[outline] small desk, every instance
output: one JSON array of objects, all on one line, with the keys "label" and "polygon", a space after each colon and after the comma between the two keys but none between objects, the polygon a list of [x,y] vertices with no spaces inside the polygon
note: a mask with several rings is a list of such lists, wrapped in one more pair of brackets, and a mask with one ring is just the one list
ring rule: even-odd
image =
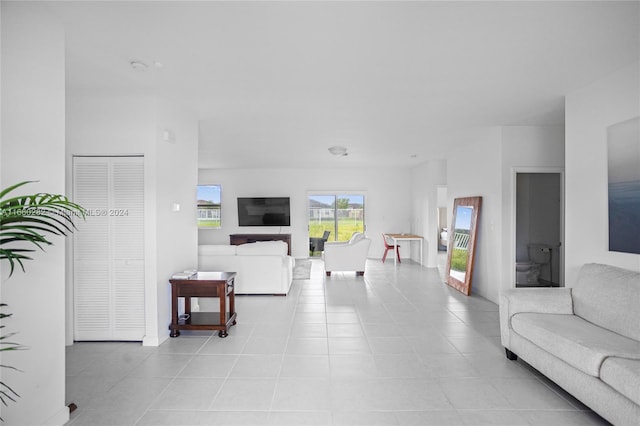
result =
[{"label": "small desk", "polygon": [[[419,241],[420,245],[420,253],[419,262],[422,266],[423,256],[423,237],[417,235],[409,234],[384,234],[388,237],[392,239],[395,245],[397,245],[399,241],[403,240],[408,241]],[[394,266],[397,265],[397,258],[398,257],[394,256]]]},{"label": "small desk", "polygon": [[[195,277],[188,279],[171,279],[172,297],[172,321],[169,327],[171,331],[170,337],[176,337],[180,335],[180,330],[219,330],[218,337],[227,337],[229,327],[236,324],[234,281],[237,272],[198,272]],[[220,301],[220,312],[191,312],[191,297],[218,297]],[[178,300],[182,296],[185,300],[185,313],[189,316],[183,320],[178,318]],[[229,301],[227,311],[227,297]]]}]

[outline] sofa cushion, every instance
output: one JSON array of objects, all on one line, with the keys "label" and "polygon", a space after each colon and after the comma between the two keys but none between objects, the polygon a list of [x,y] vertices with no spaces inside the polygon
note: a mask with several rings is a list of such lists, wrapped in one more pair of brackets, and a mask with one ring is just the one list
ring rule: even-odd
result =
[{"label": "sofa cushion", "polygon": [[237,255],[274,255],[287,256],[288,244],[282,241],[259,241],[261,242],[256,242],[239,245],[236,251]]},{"label": "sofa cushion", "polygon": [[602,264],[586,264],[581,269],[576,283],[572,290],[572,295],[574,307],[574,313],[588,321],[635,340],[640,340],[640,309],[638,309],[638,301],[640,301],[640,273]]},{"label": "sofa cushion", "polygon": [[603,362],[600,373],[601,379],[610,386],[640,406],[640,360],[615,357],[609,357]]},{"label": "sofa cushion", "polygon": [[198,255],[236,255],[237,246],[233,245],[198,245]]},{"label": "sofa cushion", "polygon": [[640,342],[625,337],[591,323],[575,315],[531,313],[517,313],[511,319],[511,325],[514,331],[541,348],[587,374],[599,378],[601,364],[608,356],[618,356],[635,359],[640,359]]}]

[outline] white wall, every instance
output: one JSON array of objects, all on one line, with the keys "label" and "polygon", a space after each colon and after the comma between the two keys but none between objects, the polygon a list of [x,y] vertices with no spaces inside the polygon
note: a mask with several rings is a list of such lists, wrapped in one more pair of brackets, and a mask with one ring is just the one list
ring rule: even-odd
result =
[{"label": "white wall", "polygon": [[[515,234],[515,170],[547,170],[560,171],[564,161],[564,147],[563,128],[559,126],[542,127],[522,126],[468,129],[451,136],[451,140],[445,142],[457,147],[447,154],[446,175],[448,218],[447,223],[451,223],[454,198],[474,196],[483,196],[478,229],[478,240],[472,286],[472,291],[497,303],[500,290],[514,286]],[[414,179],[422,177],[417,174]]]},{"label": "white wall", "polygon": [[[29,5],[19,5],[2,2],[2,150],[1,179],[4,187],[25,180],[39,180],[19,192],[23,194],[39,192],[65,194],[64,155],[65,133],[65,79],[64,34],[61,26]],[[26,273],[18,271],[7,281],[7,266],[3,261],[1,301],[10,305],[4,312],[13,312],[13,317],[2,322],[6,327],[1,333],[17,332],[14,340],[26,346],[26,350],[2,353],[2,364],[18,367],[22,372],[1,368],[1,379],[22,396],[14,403],[10,402],[8,407],[1,407],[5,425],[47,424],[60,425],[68,421],[69,415],[65,402],[65,330],[64,326],[65,286],[65,243],[61,237],[52,237],[54,245],[45,252],[33,253],[33,260],[25,263]]]},{"label": "white wall", "polygon": [[[368,257],[381,258],[384,251],[381,232],[410,232],[411,225],[410,218],[410,171],[405,169],[358,169],[200,169],[199,174],[199,184],[222,184],[222,228],[218,230],[199,230],[199,244],[229,244],[229,234],[240,233],[292,233],[292,256],[297,257],[308,257],[308,226],[307,197],[310,191],[334,191],[338,193],[365,193],[365,214],[366,234],[373,240]],[[291,227],[238,227],[236,198],[247,196],[285,196],[291,198]],[[401,256],[409,256],[408,248],[403,248],[406,252],[401,252]]]},{"label": "white wall", "polygon": [[566,96],[566,286],[572,286],[576,279],[580,265],[591,262],[604,263],[640,272],[640,255],[608,251],[608,224],[607,127],[640,115],[640,64],[636,62]]},{"label": "white wall", "polygon": [[[176,107],[161,98],[144,96],[83,94],[71,93],[67,101],[67,184],[72,188],[71,165],[72,155],[145,155],[145,306],[146,328],[145,345],[156,345],[168,337],[168,325],[170,321],[170,289],[168,281],[172,273],[194,267],[197,261],[197,246],[196,199],[195,188],[197,184],[197,121],[191,114]],[[69,312],[67,343],[72,342],[72,312]],[[164,129],[170,130],[175,140],[171,142],[163,140]],[[72,302],[71,275],[68,281],[68,301]],[[180,212],[172,212],[172,203],[180,203]]]},{"label": "white wall", "polygon": [[[412,190],[411,200],[412,204],[412,227],[411,232],[424,237],[423,246],[423,259],[419,259],[422,264],[427,267],[437,267],[438,240],[439,236],[438,193],[442,193],[442,187],[446,182],[447,164],[445,160],[432,160],[416,167],[411,170]],[[416,261],[419,253],[417,247],[412,254],[412,258]]]},{"label": "white wall", "polygon": [[497,296],[502,278],[499,257],[501,240],[500,235],[502,219],[501,162],[501,129],[497,127],[470,130],[458,136],[460,142],[456,144],[459,148],[449,154],[447,165],[447,192],[450,218],[453,214],[453,203],[455,198],[478,196],[483,197],[479,218],[475,263],[472,281],[472,292],[480,295],[493,301],[497,301]]},{"label": "white wall", "polygon": [[[167,327],[170,322],[170,287],[167,281],[174,272],[197,268],[197,203],[196,190],[198,174],[197,166],[198,154],[198,124],[195,116],[165,100],[157,99],[157,125],[156,181],[157,222],[156,235],[157,259],[157,285],[158,335],[161,341],[167,338],[169,332]],[[171,143],[164,140],[163,134],[165,129],[171,132]],[[179,212],[172,211],[172,204],[179,204]]]},{"label": "white wall", "polygon": [[[499,263],[502,277],[499,290],[515,287],[516,232],[516,173],[561,173],[561,179],[564,175],[565,151],[564,126],[510,126],[502,128],[501,166],[502,170],[502,224],[500,228],[501,238]],[[561,259],[563,246],[561,246],[559,255]],[[559,274],[562,271],[557,267]]]}]

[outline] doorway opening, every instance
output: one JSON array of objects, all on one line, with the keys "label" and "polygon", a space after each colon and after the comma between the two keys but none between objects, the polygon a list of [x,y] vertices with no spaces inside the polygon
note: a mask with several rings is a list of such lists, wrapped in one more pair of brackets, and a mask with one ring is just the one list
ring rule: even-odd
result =
[{"label": "doorway opening", "polygon": [[438,236],[437,234],[438,241],[438,252],[446,252],[448,248],[448,236],[447,213],[447,207],[438,207],[437,211],[438,217]]},{"label": "doorway opening", "polygon": [[559,172],[516,172],[516,194],[515,201],[516,205],[515,224],[515,263],[514,267],[515,287],[556,287],[563,286],[563,255],[562,251],[563,229],[562,219],[563,215],[563,175]]}]

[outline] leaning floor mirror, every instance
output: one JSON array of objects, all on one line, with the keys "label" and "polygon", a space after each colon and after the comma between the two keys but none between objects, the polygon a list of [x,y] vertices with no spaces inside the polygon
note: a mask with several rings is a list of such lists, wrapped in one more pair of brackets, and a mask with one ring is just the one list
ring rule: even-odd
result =
[{"label": "leaning floor mirror", "polygon": [[466,295],[470,295],[474,263],[475,248],[477,236],[477,227],[482,197],[477,197],[455,198],[453,208],[453,217],[449,235],[447,264],[446,271],[446,283],[457,290]]}]

